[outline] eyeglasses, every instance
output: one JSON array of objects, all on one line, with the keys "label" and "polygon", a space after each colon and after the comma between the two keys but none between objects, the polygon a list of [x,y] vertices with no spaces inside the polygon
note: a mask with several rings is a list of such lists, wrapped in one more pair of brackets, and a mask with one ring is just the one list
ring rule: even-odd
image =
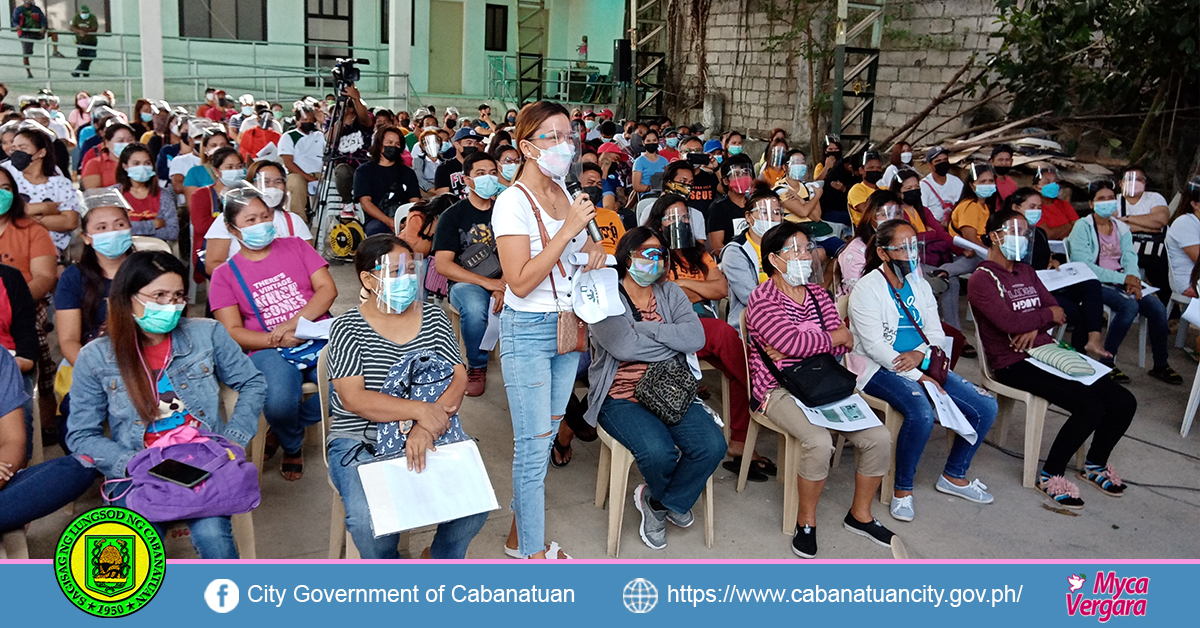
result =
[{"label": "eyeglasses", "polygon": [[652,248],[647,248],[634,252],[634,256],[643,259],[650,261],[660,261],[663,259],[664,253],[662,249],[650,247]]},{"label": "eyeglasses", "polygon": [[518,157],[506,157],[501,159],[501,165],[520,164],[522,160]]},{"label": "eyeglasses", "polygon": [[187,296],[186,292],[177,292],[159,291],[149,294],[138,292],[137,295],[161,305],[184,304],[187,300]]}]

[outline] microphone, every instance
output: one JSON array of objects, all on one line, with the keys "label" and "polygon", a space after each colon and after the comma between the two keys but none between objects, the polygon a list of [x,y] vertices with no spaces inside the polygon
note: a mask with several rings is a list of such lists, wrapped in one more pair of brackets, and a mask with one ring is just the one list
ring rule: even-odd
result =
[{"label": "microphone", "polygon": [[[604,239],[594,218],[588,222],[586,227],[590,237],[595,243],[599,243]],[[572,202],[573,202],[586,193],[581,190],[572,197]]]}]

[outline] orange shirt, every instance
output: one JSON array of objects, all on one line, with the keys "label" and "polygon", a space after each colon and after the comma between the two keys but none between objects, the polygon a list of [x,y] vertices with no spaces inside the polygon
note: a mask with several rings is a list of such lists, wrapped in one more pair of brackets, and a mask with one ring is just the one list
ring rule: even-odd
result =
[{"label": "orange shirt", "polygon": [[99,175],[101,178],[101,186],[105,187],[109,187],[117,183],[115,176],[118,163],[118,159],[114,158],[108,151],[104,151],[85,165],[83,169],[83,177]]},{"label": "orange shirt", "polygon": [[0,263],[11,266],[19,270],[27,283],[33,279],[30,264],[32,259],[49,255],[57,258],[58,252],[46,228],[31,219],[23,219],[20,226],[12,221],[0,236]]},{"label": "orange shirt", "polygon": [[601,207],[597,207],[597,214],[595,219],[603,238],[601,244],[608,255],[615,255],[618,241],[624,236],[625,229],[619,216],[615,211],[607,209]]},{"label": "orange shirt", "polygon": [[[683,267],[682,258],[678,256],[675,260],[674,267],[671,272],[670,279],[673,281],[681,278],[690,280],[703,281],[707,280],[707,273],[699,269],[687,269]],[[709,271],[717,265],[709,253],[704,252],[702,259]]]}]

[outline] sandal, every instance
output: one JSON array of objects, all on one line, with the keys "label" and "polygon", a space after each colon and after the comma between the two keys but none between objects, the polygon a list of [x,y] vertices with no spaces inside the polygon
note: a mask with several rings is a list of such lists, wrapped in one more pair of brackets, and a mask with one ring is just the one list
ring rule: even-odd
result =
[{"label": "sandal", "polygon": [[[549,462],[556,468],[562,468],[568,465],[571,460],[572,449],[572,445],[562,445],[556,436],[553,443],[552,454]],[[560,458],[563,462],[558,462]]]},{"label": "sandal", "polygon": [[[756,464],[751,464],[748,469],[747,480],[751,482],[765,482],[769,479],[768,476],[760,466]],[[722,467],[728,471],[736,475],[740,474],[740,470],[742,465],[742,457],[738,456],[722,463]]]},{"label": "sandal", "polygon": [[273,457],[279,448],[279,442],[278,437],[270,427],[265,435],[264,452],[263,454],[264,460],[268,460]]},{"label": "sandal", "polygon": [[768,476],[773,477],[777,476],[777,465],[767,457],[761,457],[756,460],[752,460],[753,467],[756,468]]},{"label": "sandal", "polygon": [[[281,464],[281,474],[287,481],[297,481],[303,476],[303,452],[297,452],[293,455],[285,452],[283,456],[283,460]],[[301,462],[287,462],[290,460],[298,460]],[[295,477],[289,477],[289,474],[295,474]]]}]

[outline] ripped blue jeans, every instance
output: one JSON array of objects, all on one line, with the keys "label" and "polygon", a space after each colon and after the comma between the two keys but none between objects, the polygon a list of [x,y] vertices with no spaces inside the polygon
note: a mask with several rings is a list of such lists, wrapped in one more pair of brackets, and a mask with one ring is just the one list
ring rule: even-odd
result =
[{"label": "ripped blue jeans", "polygon": [[580,353],[557,354],[557,313],[519,312],[505,305],[500,317],[501,331],[501,362],[514,432],[513,485],[514,494],[511,506],[515,514],[518,534],[518,551],[527,557],[545,549],[545,477],[554,435],[565,412],[574,386]]}]

